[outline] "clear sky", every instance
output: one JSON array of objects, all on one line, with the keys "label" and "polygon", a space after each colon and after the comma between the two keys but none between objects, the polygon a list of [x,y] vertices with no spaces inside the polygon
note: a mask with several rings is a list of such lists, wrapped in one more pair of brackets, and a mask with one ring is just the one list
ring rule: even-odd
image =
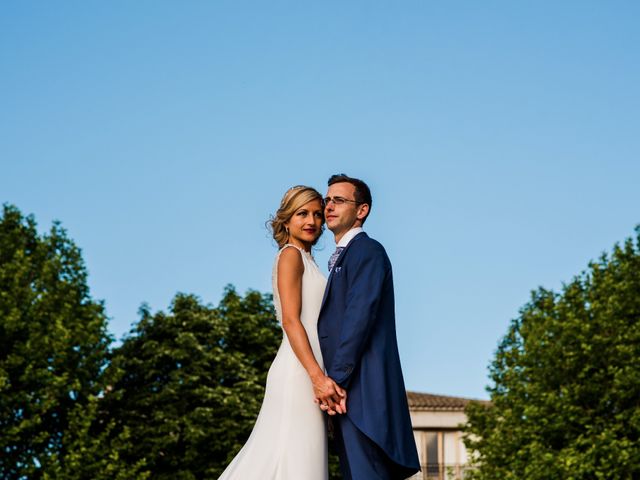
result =
[{"label": "clear sky", "polygon": [[[166,310],[176,291],[195,293],[206,303],[218,304],[225,284],[269,292],[275,247],[263,225],[289,186],[307,183],[325,192],[327,177],[340,171],[367,180],[375,198],[367,232],[385,245],[394,267],[399,341],[407,388],[425,392],[486,398],[487,367],[502,335],[536,286],[558,289],[616,242],[629,237],[640,220],[640,28],[640,3],[634,1],[444,2],[158,1],[4,1],[0,4],[0,199],[35,215],[42,232],[57,218],[84,252],[93,297],[105,301],[113,334],[119,339],[138,318],[139,304],[147,301],[153,310]],[[333,248],[333,237],[326,233],[315,256],[323,269]]]}]

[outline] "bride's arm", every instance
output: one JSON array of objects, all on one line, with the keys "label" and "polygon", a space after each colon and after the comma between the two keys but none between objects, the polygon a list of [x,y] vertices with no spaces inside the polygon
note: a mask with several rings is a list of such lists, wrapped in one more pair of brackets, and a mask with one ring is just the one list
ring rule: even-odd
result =
[{"label": "bride's arm", "polygon": [[345,391],[323,372],[316,360],[311,348],[307,334],[301,322],[300,317],[302,302],[302,276],[304,272],[304,265],[299,251],[295,248],[286,248],[280,255],[278,262],[277,275],[277,283],[282,311],[282,323],[290,344],[295,354],[307,372],[312,382],[315,396],[320,403],[328,405],[329,409],[343,414],[346,410],[343,400],[345,396]]}]

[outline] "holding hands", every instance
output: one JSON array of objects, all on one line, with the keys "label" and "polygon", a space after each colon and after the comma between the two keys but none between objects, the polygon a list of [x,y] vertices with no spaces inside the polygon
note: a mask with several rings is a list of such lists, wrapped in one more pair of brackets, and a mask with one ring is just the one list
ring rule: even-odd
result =
[{"label": "holding hands", "polygon": [[347,394],[345,390],[341,387],[332,379],[323,373],[320,373],[311,377],[315,398],[315,403],[319,404],[320,409],[330,415],[341,414],[346,414],[346,406]]}]

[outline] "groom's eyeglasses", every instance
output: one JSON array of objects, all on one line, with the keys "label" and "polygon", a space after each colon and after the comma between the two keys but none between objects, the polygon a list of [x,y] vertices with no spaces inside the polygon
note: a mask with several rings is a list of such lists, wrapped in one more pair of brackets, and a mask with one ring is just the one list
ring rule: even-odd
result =
[{"label": "groom's eyeglasses", "polygon": [[335,196],[333,197],[325,197],[324,200],[325,205],[328,205],[329,202],[333,202],[336,205],[341,205],[345,203],[345,202],[352,203],[358,205],[362,203],[357,201],[348,199],[339,196]]}]

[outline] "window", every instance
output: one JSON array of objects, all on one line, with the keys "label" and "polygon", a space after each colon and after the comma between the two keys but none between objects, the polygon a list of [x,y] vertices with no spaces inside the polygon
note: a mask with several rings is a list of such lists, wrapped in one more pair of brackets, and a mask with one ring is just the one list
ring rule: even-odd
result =
[{"label": "window", "polygon": [[419,454],[422,472],[411,478],[417,480],[459,480],[463,479],[466,461],[466,451],[462,439],[461,432],[455,430],[439,431],[421,430],[423,431],[414,431]]},{"label": "window", "polygon": [[426,478],[429,479],[433,478],[436,479],[440,479],[441,450],[438,446],[438,438],[442,432],[425,432],[426,462]]}]

